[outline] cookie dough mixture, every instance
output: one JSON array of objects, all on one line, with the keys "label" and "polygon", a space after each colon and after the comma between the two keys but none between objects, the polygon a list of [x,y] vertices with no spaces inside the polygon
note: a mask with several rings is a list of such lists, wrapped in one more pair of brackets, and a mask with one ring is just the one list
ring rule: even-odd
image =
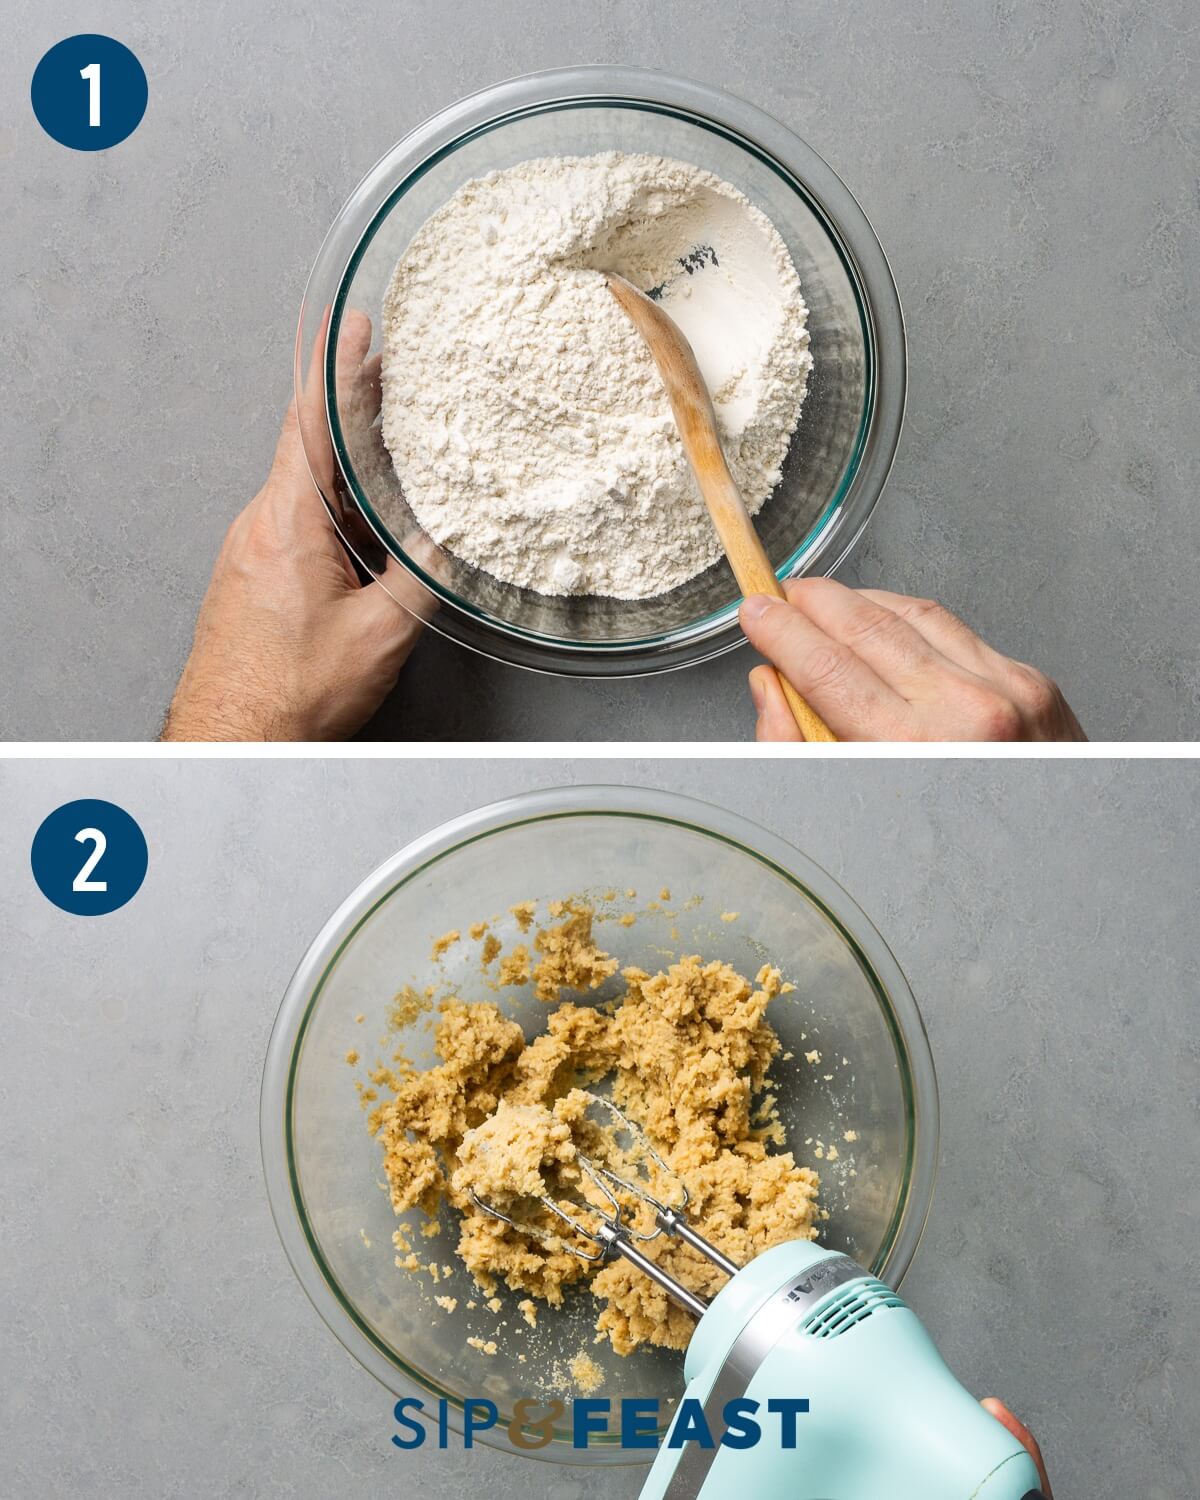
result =
[{"label": "cookie dough mixture", "polygon": [[776,486],[803,401],[811,359],[799,278],[780,233],[738,189],[696,166],[655,156],[611,152],[593,156],[537,158],[466,183],[419,229],[395,269],[383,306],[382,432],[409,507],[436,543],[501,580],[548,594],[644,598],[667,592],[717,561],[720,546],[688,466],[660,378],[646,347],[608,291],[601,271],[615,270],[657,298],[690,340],[712,396],[730,468],[753,514]]},{"label": "cookie dough mixture", "polygon": [[[631,1176],[628,1146],[589,1114],[590,1090],[600,1087],[645,1132],[675,1178],[690,1191],[689,1215],[710,1241],[739,1264],[786,1239],[816,1237],[818,1177],[787,1150],[766,1079],[781,1045],[765,1014],[772,999],[786,989],[778,970],[765,964],[752,983],[725,964],[686,956],[659,974],[625,968],[619,1000],[596,1007],[561,999],[561,987],[596,990],[617,968],[594,940],[591,912],[582,904],[554,903],[555,924],[534,935],[538,964],[524,963],[524,980],[549,1007],[544,1030],[527,1043],[521,1028],[492,1003],[443,1000],[434,1036],[439,1063],[421,1072],[406,1066],[389,1077],[393,1096],[372,1112],[369,1125],[381,1145],[392,1205],[398,1215],[417,1207],[433,1217],[446,1200],[462,1214],[457,1254],[487,1295],[502,1281],[514,1291],[557,1307],[570,1284],[587,1280],[600,1304],[596,1330],[622,1355],[645,1343],[682,1349],[693,1331],[693,1320],[646,1277],[620,1260],[596,1268],[562,1246],[563,1223],[535,1201],[542,1193],[590,1195],[575,1160],[580,1149]],[[709,1262],[677,1240],[662,1236],[641,1248],[688,1288],[713,1295],[725,1279]],[[516,1230],[476,1206],[471,1191],[533,1226],[535,1233]],[[672,1188],[651,1177],[652,1190],[674,1202]]]}]

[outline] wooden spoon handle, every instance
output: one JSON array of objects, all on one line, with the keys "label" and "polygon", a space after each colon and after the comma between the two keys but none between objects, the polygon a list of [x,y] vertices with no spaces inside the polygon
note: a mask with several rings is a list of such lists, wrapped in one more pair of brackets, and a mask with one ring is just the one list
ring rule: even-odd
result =
[{"label": "wooden spoon handle", "polygon": [[[744,596],[758,593],[786,600],[785,592],[772,567],[710,424],[696,422],[685,406],[675,412],[689,460],[736,579]],[[836,735],[783,675],[775,672],[781,688],[804,739],[809,742],[836,743]]]},{"label": "wooden spoon handle", "polygon": [[[760,593],[786,598],[724,458],[712,404],[690,344],[662,308],[621,276],[610,272],[605,275],[610,291],[645,340],[662,378],[688,459],[743,596]],[[782,690],[805,741],[836,743],[836,736],[787,680],[777,673]]]}]

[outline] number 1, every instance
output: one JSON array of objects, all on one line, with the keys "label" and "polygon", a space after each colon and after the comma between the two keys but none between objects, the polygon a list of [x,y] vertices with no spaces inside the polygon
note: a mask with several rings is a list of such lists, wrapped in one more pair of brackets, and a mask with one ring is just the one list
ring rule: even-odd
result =
[{"label": "number 1", "polygon": [[77,892],[106,892],[108,888],[107,882],[90,879],[92,873],[106,851],[106,838],[102,831],[94,828],[86,828],[75,834],[75,841],[81,843],[93,843],[92,851],[75,877],[71,889]]},{"label": "number 1", "polygon": [[101,123],[100,110],[100,67],[99,63],[93,63],[80,70],[80,77],[87,80],[89,85],[89,127],[99,127]]}]

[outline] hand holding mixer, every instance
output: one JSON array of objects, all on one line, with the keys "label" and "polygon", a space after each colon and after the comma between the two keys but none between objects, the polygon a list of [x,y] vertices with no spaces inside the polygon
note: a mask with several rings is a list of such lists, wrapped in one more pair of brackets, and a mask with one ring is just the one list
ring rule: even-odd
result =
[{"label": "hand holding mixer", "polygon": [[[575,1160],[604,1206],[582,1199],[573,1213],[547,1194],[537,1200],[593,1248],[558,1242],[590,1262],[620,1256],[635,1265],[699,1320],[684,1357],[685,1394],[701,1406],[715,1446],[663,1444],[641,1493],[641,1500],[769,1500],[786,1495],[792,1500],[1044,1500],[1037,1468],[1023,1445],[967,1392],[949,1370],[918,1318],[896,1293],[845,1255],[803,1240],[776,1245],[740,1269],[686,1222],[687,1188],[681,1181],[674,1207],[586,1155]],[[810,1411],[798,1420],[796,1448],[786,1449],[766,1435],[752,1448],[723,1447],[726,1404],[745,1397],[766,1411],[769,1399],[808,1398]],[[711,1303],[688,1290],[637,1247],[663,1234],[680,1238],[730,1277]],[[591,1098],[634,1143],[633,1155],[667,1177],[675,1177],[641,1130],[608,1100]],[[652,1212],[655,1226],[650,1232],[628,1221],[618,1192],[639,1201]],[[478,1207],[521,1231],[544,1237],[544,1233],[471,1194]]]}]

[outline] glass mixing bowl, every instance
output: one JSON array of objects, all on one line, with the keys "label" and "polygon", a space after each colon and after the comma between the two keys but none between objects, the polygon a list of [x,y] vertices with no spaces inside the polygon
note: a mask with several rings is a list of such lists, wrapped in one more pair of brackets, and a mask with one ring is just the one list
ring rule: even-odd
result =
[{"label": "glass mixing bowl", "polygon": [[377,389],[355,367],[338,375],[337,344],[348,309],[358,309],[373,321],[372,352],[379,352],[382,301],[397,261],[422,223],[468,179],[535,157],[616,150],[666,155],[703,167],[732,183],[769,216],[789,246],[808,306],[813,372],[781,481],[755,521],[779,576],[833,571],[862,532],[886,479],[899,438],[907,384],[904,327],[895,285],[879,242],[853,196],[825,161],[782,125],[752,106],[711,87],[646,71],[603,66],[557,70],[523,77],[470,96],[426,121],[385,155],[357,186],[328,233],[308,281],[297,334],[296,379],[303,440],[315,480],[355,557],[407,608],[429,619],[441,633],[495,658],[532,669],[577,675],[633,675],[693,664],[740,644],[737,586],[723,560],[671,592],[653,599],[555,598],[503,583],[438,546],[415,520],[381,439]]},{"label": "glass mixing bowl", "polygon": [[[439,1283],[394,1266],[395,1215],[383,1190],[380,1147],[369,1135],[345,1054],[356,1049],[367,1063],[401,1045],[417,1067],[434,1061],[430,1014],[385,1037],[387,1013],[397,989],[438,979],[429,958],[433,938],[455,927],[465,935],[445,956],[446,976],[464,998],[495,1001],[531,1035],[544,1027],[546,1009],[526,990],[486,988],[469,926],[521,901],[592,892],[603,917],[599,941],[623,963],[658,970],[680,951],[724,959],[751,976],[770,959],[797,988],[771,1002],[770,1019],[790,1057],[771,1069],[789,1144],[822,1174],[822,1242],[847,1253],[895,1287],[909,1267],[930,1207],[938,1136],[938,1098],[932,1059],[915,1000],[892,954],[867,917],[829,875],[778,837],[730,812],[654,790],[596,785],[531,793],[472,812],[418,839],[379,868],[341,905],[311,945],[286,992],[268,1048],[261,1100],[261,1138],[269,1201],[287,1255],[308,1296],[344,1345],[394,1394],[448,1399],[455,1426],[463,1398],[490,1397],[503,1415],[484,1440],[509,1448],[504,1426],[518,1397],[544,1400],[556,1387],[555,1369],[585,1348],[604,1370],[600,1394],[616,1400],[681,1390],[682,1355],[644,1348],[625,1358],[592,1341],[597,1302],[583,1287],[529,1330],[506,1288],[499,1313],[490,1312],[454,1253],[457,1215],[447,1213],[434,1240],[410,1232],[415,1251],[455,1270]],[[643,1463],[653,1456],[606,1441],[575,1451],[566,1432],[535,1456],[573,1463]],[[838,1160],[815,1160],[809,1141],[838,1144]],[[467,1338],[497,1339],[494,1358],[467,1346]],[[509,917],[492,924],[509,946],[517,934]],[[595,1005],[620,988],[618,980],[580,1000]],[[638,912],[632,927],[612,919],[626,909]],[[453,1312],[438,1307],[437,1295],[457,1298]]]}]

